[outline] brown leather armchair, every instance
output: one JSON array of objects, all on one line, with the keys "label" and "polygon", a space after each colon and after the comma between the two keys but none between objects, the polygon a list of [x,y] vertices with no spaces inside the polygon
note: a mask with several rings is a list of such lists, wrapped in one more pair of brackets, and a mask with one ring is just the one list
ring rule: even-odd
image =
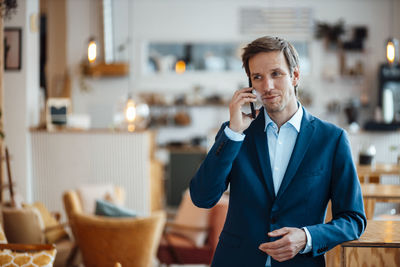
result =
[{"label": "brown leather armchair", "polygon": [[[178,209],[176,219],[171,223],[167,223],[163,235],[157,254],[160,264],[211,264],[212,259],[224,224],[228,208],[228,196],[224,194],[221,199],[214,207],[209,210],[201,209],[194,206],[191,202],[191,200],[187,191]],[[198,225],[189,225],[189,221],[186,223],[181,219],[182,213],[186,213],[188,217],[195,218],[192,222],[194,222]],[[205,234],[204,242],[201,245],[194,237],[200,234]],[[206,225],[199,226],[198,222],[202,220],[199,216],[206,218]]]}]

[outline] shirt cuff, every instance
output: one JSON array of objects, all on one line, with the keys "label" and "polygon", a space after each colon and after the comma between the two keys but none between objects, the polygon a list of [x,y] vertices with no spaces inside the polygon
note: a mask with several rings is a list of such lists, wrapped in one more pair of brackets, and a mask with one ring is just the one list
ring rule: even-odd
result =
[{"label": "shirt cuff", "polygon": [[307,228],[305,227],[301,228],[305,231],[306,235],[306,239],[307,239],[305,248],[301,251],[298,253],[302,254],[305,254],[311,251],[312,249],[312,239],[310,234]]},{"label": "shirt cuff", "polygon": [[243,141],[245,137],[245,134],[243,134],[235,132],[232,130],[227,126],[226,126],[224,130],[224,132],[229,139],[233,141]]}]

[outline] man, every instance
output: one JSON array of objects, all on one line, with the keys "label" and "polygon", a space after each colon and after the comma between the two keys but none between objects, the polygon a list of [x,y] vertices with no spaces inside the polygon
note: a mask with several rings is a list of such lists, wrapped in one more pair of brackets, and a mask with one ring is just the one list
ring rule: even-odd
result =
[{"label": "man", "polygon": [[[283,39],[275,37],[262,37],[247,45],[242,56],[243,65],[252,83],[252,87],[241,89],[235,92],[229,105],[230,119],[228,123],[223,124],[209,153],[190,183],[191,198],[194,204],[203,208],[209,208],[216,204],[225,190],[230,185],[229,209],[225,223],[214,257],[212,266],[232,267],[237,266],[308,266],[325,266],[324,253],[342,242],[359,238],[366,226],[366,222],[360,186],[346,133],[342,129],[314,117],[303,108],[295,96],[300,77],[298,56],[293,46]],[[256,112],[257,116],[253,121],[250,114],[244,114],[241,110],[243,106],[256,101],[256,97],[252,92],[253,88],[260,96],[264,106]],[[329,199],[332,203],[332,221],[323,224]]]}]

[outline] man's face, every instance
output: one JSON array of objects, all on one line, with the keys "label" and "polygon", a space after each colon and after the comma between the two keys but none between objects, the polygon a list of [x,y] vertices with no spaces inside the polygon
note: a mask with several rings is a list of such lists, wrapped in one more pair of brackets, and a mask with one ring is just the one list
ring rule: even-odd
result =
[{"label": "man's face", "polygon": [[291,113],[293,108],[295,113],[297,106],[297,102],[294,90],[294,86],[298,83],[299,76],[299,72],[297,68],[291,74],[283,53],[280,51],[274,51],[272,52],[264,52],[257,54],[250,59],[249,62],[250,75],[253,87],[261,96],[264,106],[269,114],[283,112],[283,113],[287,112]]}]

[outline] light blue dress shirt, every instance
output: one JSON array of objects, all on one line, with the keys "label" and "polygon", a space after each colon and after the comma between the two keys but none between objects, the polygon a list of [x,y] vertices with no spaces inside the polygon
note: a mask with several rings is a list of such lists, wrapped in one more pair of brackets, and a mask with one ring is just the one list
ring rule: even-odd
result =
[{"label": "light blue dress shirt", "polygon": [[[303,115],[303,110],[300,103],[298,103],[298,109],[294,115],[286,123],[281,126],[279,130],[276,124],[269,116],[264,108],[265,122],[265,130],[267,137],[271,168],[275,195],[277,195],[291,156],[300,128]],[[224,131],[228,138],[234,141],[243,141],[245,136],[246,135],[232,131],[227,125]],[[312,241],[311,236],[307,228],[303,227],[307,237],[307,242],[304,250],[299,253],[308,253],[312,248]],[[266,262],[266,266],[270,266],[270,256]]]}]

